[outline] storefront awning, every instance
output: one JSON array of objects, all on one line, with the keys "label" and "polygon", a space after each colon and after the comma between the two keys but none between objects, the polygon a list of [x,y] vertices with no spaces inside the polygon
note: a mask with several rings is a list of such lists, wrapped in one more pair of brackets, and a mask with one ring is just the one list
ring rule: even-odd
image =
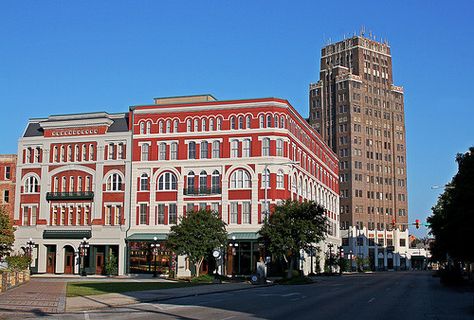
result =
[{"label": "storefront awning", "polygon": [[44,230],[43,233],[43,239],[81,239],[85,238],[88,239],[92,237],[92,233],[91,230]]},{"label": "storefront awning", "polygon": [[259,238],[259,234],[254,232],[235,232],[233,233],[229,233],[228,235],[228,239],[231,240],[235,235],[235,240],[258,240]]},{"label": "storefront awning", "polygon": [[168,234],[164,233],[135,233],[126,238],[127,241],[153,241],[155,236],[156,238],[157,236],[157,240],[167,240],[168,236]]}]

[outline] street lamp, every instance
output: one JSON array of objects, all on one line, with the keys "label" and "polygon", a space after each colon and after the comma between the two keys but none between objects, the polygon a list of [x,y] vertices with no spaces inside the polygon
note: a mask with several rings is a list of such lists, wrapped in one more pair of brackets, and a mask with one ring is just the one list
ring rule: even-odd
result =
[{"label": "street lamp", "polygon": [[333,243],[329,243],[327,246],[329,249],[329,273],[332,274],[333,261],[332,260],[332,249],[334,245]]},{"label": "street lamp", "polygon": [[27,248],[27,253],[30,260],[29,265],[30,275],[32,272],[31,268],[32,260],[32,255],[33,247],[36,245],[35,242],[34,243],[31,237],[30,237],[28,242],[26,242]]},{"label": "street lamp", "polygon": [[264,163],[264,174],[265,178],[264,195],[264,201],[265,205],[264,212],[264,221],[268,221],[269,215],[268,193],[268,188],[270,183],[269,180],[269,173],[267,173],[268,167],[272,165],[297,165],[300,163],[296,161],[287,161],[289,162],[275,163]]},{"label": "street lamp", "polygon": [[89,243],[88,243],[86,238],[84,237],[82,242],[81,242],[79,246],[81,259],[81,270],[82,268],[81,276],[87,276],[84,263],[84,257],[87,256],[87,250],[89,247]]},{"label": "street lamp", "polygon": [[153,238],[153,242],[151,245],[152,251],[154,258],[154,266],[153,277],[156,278],[157,276],[157,271],[156,258],[158,254],[158,252],[160,245],[156,236]]},{"label": "street lamp", "polygon": [[[229,246],[231,249],[232,256],[235,256],[237,253],[236,251],[239,245],[240,244],[236,241],[236,237],[234,235],[230,238],[233,240],[229,243]],[[233,278],[235,273],[234,271],[233,264],[232,266],[232,276]],[[232,264],[233,262],[233,257],[232,258]]]},{"label": "street lamp", "polygon": [[350,262],[349,260],[350,266],[350,270],[352,273],[353,269],[352,264],[352,260],[353,256],[352,258],[353,251],[351,250],[349,250],[349,258]]},{"label": "street lamp", "polygon": [[344,250],[342,245],[338,247],[339,251],[339,262],[340,260],[339,267],[339,273],[341,276],[343,272],[344,260]]}]

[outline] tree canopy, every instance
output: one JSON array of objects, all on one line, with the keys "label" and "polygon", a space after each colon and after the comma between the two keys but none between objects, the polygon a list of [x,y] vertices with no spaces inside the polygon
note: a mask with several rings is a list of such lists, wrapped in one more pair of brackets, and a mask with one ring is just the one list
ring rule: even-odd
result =
[{"label": "tree canopy", "polygon": [[444,262],[447,253],[453,259],[459,261],[474,262],[474,154],[474,147],[471,147],[467,153],[457,155],[456,160],[458,167],[458,171],[438,199],[437,203],[432,209],[432,214],[427,220],[430,225],[431,231],[435,238],[435,242],[431,246],[433,257]]},{"label": "tree canopy", "polygon": [[15,229],[8,213],[3,209],[5,208],[0,207],[0,259],[2,259],[10,254],[15,239],[14,234]]},{"label": "tree canopy", "polygon": [[187,255],[190,260],[196,267],[196,275],[198,276],[201,265],[204,259],[211,254],[214,249],[227,246],[227,239],[226,224],[220,219],[217,213],[207,210],[200,210],[193,212],[188,212],[186,216],[181,218],[179,224],[171,227],[170,233],[167,242],[174,251],[180,255]]},{"label": "tree canopy", "polygon": [[308,250],[312,245],[325,239],[327,218],[324,214],[325,208],[312,201],[302,202],[291,200],[286,200],[283,204],[275,207],[273,212],[268,221],[266,221],[259,232],[271,253],[281,257],[289,264],[288,273],[288,277],[291,277],[293,265],[301,249]]}]

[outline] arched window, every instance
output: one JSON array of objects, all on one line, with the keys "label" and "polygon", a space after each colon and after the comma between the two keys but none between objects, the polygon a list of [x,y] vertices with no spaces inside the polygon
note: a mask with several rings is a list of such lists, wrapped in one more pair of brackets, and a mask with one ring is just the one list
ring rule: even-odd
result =
[{"label": "arched window", "polygon": [[199,130],[199,123],[198,119],[194,119],[194,132],[198,132]]},{"label": "arched window", "polygon": [[187,132],[191,132],[192,130],[191,120],[189,118],[186,122],[187,130]]},{"label": "arched window", "polygon": [[166,120],[166,133],[170,133],[171,131],[171,122],[170,120]]},{"label": "arched window", "polygon": [[242,143],[242,157],[250,157],[251,155],[251,140],[249,139],[245,139]]},{"label": "arched window", "polygon": [[206,193],[207,193],[207,172],[204,170],[200,172],[199,179],[199,184],[200,192],[201,194]]},{"label": "arched window", "polygon": [[70,162],[72,161],[72,145],[68,145],[67,150],[67,161]]},{"label": "arched window", "polygon": [[143,173],[140,177],[140,191],[148,191],[149,189],[149,178],[147,174],[145,173]]},{"label": "arched window", "polygon": [[[54,192],[59,192],[59,178],[57,177],[55,177],[54,180],[53,188]],[[26,188],[25,189],[26,191]]]},{"label": "arched window", "polygon": [[202,132],[203,131],[207,131],[206,119],[204,117],[201,121]]},{"label": "arched window", "polygon": [[218,117],[220,118],[217,118],[217,130],[222,130],[222,118]]},{"label": "arched window", "polygon": [[145,134],[145,122],[141,121],[139,126],[140,128],[140,134]]},{"label": "arched window", "polygon": [[193,171],[190,171],[187,176],[187,186],[188,194],[194,194],[195,184],[195,175]]},{"label": "arched window", "polygon": [[194,141],[190,141],[188,145],[188,159],[196,159],[196,143]]},{"label": "arched window", "polygon": [[293,175],[292,184],[292,192],[296,193],[297,191],[297,175],[295,174]]},{"label": "arched window", "polygon": [[263,172],[262,177],[262,186],[265,188],[269,188],[270,186],[270,172],[268,168]]},{"label": "arched window", "polygon": [[72,176],[70,176],[69,186],[69,190],[67,191],[72,192],[76,191],[74,189],[74,177]]},{"label": "arched window", "polygon": [[38,180],[35,176],[31,176],[27,178],[26,177],[24,188],[24,193],[38,193],[39,191],[39,185]]},{"label": "arched window", "polygon": [[239,116],[238,119],[238,127],[239,129],[243,129],[244,125],[244,120],[243,116]]},{"label": "arched window", "polygon": [[272,127],[272,119],[271,115],[267,115],[266,118],[267,119],[266,123],[266,127],[268,128]]},{"label": "arched window", "polygon": [[161,119],[159,122],[159,133],[163,133],[163,129],[164,125],[163,127],[163,122]]},{"label": "arched window", "polygon": [[285,128],[285,120],[283,116],[282,116],[280,120],[280,126],[281,128]]},{"label": "arched window", "polygon": [[174,133],[178,132],[178,120],[174,120],[173,125],[173,131]]},{"label": "arched window", "polygon": [[282,170],[280,170],[282,169],[278,170],[277,175],[277,188],[282,189],[284,188],[284,174]]},{"label": "arched window", "polygon": [[214,193],[220,193],[220,174],[218,170],[214,170],[212,174],[211,181],[211,192]]},{"label": "arched window", "polygon": [[63,144],[61,147],[60,156],[61,162],[65,162],[65,147]]},{"label": "arched window", "polygon": [[251,183],[250,174],[244,169],[237,169],[232,173],[231,178],[231,183],[230,188],[234,189],[251,188]]},{"label": "arched window", "polygon": [[121,191],[122,189],[122,178],[119,173],[114,173],[110,175],[107,180],[107,191]]},{"label": "arched window", "polygon": [[149,159],[149,144],[146,144],[146,143],[141,146],[141,160],[144,161],[148,161]]},{"label": "arched window", "polygon": [[80,156],[79,145],[75,145],[75,159],[73,160],[78,161],[82,160],[80,158]]},{"label": "arched window", "polygon": [[94,146],[93,144],[90,144],[89,149],[89,160],[92,161],[93,161],[95,157],[95,153]]},{"label": "arched window", "polygon": [[279,119],[278,115],[275,115],[274,118],[274,127],[277,128],[279,127]]},{"label": "arched window", "polygon": [[264,128],[264,117],[265,116],[261,115],[259,117],[259,126],[260,128]]},{"label": "arched window", "polygon": [[236,120],[234,116],[233,115],[230,119],[230,129],[234,130],[235,128],[236,130]]},{"label": "arched window", "polygon": [[146,124],[146,133],[149,134],[151,133],[151,121],[147,121]]},{"label": "arched window", "polygon": [[53,156],[54,162],[59,162],[58,147],[56,146],[54,146],[53,151]]},{"label": "arched window", "polygon": [[262,143],[262,156],[270,156],[270,139],[268,138],[263,138]]},{"label": "arched window", "polygon": [[209,129],[210,131],[214,131],[214,119],[212,118],[210,119],[209,120]]},{"label": "arched window", "polygon": [[66,192],[67,188],[66,189],[67,185],[67,181],[65,176],[63,176],[61,180],[61,192]]},{"label": "arched window", "polygon": [[246,117],[246,129],[250,129],[251,127],[251,117],[252,116],[248,115]]},{"label": "arched window", "polygon": [[220,158],[220,141],[213,141],[212,146],[212,158]]},{"label": "arched window", "polygon": [[302,178],[299,178],[298,183],[298,195],[300,195],[301,196],[303,192],[303,185]]},{"label": "arched window", "polygon": [[171,172],[166,172],[162,174],[161,174],[158,180],[158,190],[161,191],[168,191],[177,190],[177,180],[176,175]]},{"label": "arched window", "polygon": [[85,144],[83,144],[82,147],[82,161],[86,161],[87,159],[87,148]]}]

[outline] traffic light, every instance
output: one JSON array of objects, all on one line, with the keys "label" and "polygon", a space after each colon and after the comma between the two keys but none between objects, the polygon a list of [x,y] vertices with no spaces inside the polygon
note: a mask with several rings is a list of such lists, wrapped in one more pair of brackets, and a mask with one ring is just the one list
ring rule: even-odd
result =
[{"label": "traffic light", "polygon": [[416,229],[419,229],[420,225],[420,220],[418,219],[415,220],[415,225]]}]

